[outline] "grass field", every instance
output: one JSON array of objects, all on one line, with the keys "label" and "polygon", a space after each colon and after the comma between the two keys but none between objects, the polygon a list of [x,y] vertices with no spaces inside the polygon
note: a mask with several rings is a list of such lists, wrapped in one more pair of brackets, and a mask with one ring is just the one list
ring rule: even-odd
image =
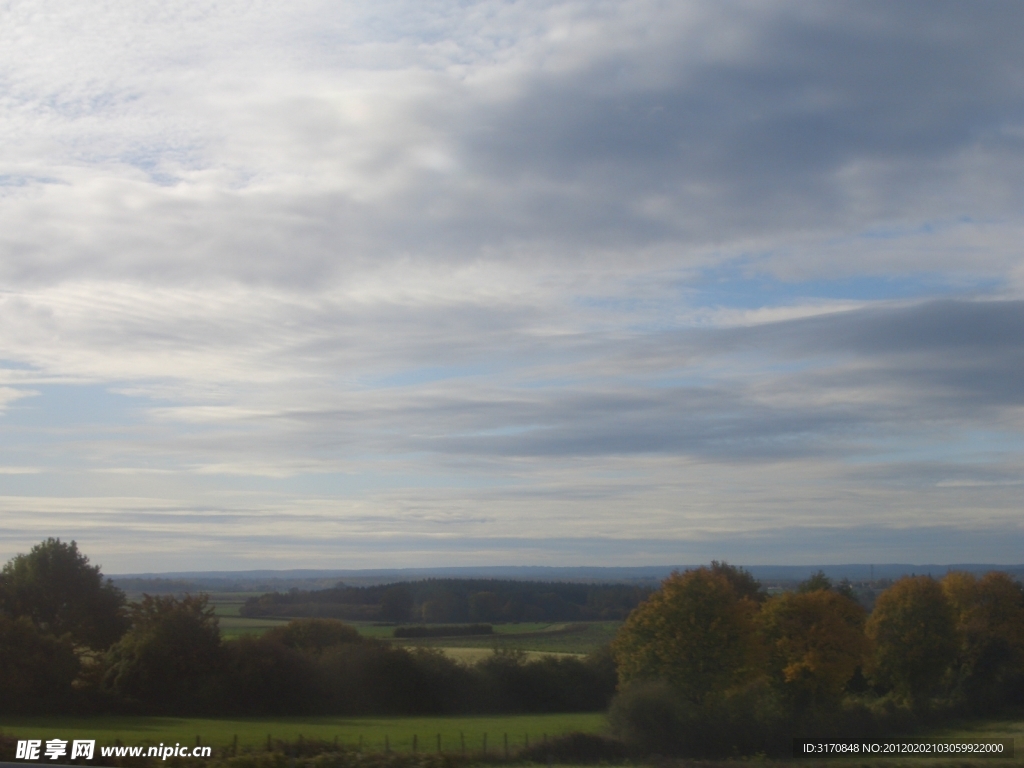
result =
[{"label": "grass field", "polygon": [[464,743],[468,752],[481,751],[486,737],[489,751],[503,750],[506,734],[510,749],[539,741],[543,738],[575,731],[601,733],[607,725],[602,713],[490,716],[344,718],[332,717],[215,719],[100,716],[91,718],[67,716],[0,718],[0,731],[21,738],[97,739],[98,744],[111,744],[117,741],[128,745],[151,744],[195,744],[197,737],[205,744],[225,748],[237,736],[240,747],[264,749],[268,738],[292,742],[301,738],[331,741],[337,738],[339,744],[354,746],[361,744],[367,750],[384,750],[386,738],[391,750],[410,751],[416,735],[420,751],[435,751],[439,734],[443,751],[458,752]]},{"label": "grass field", "polygon": [[[159,717],[0,717],[0,732],[19,738],[96,739],[100,745],[119,742],[126,745],[169,744],[195,744],[197,738],[216,749],[228,747],[237,735],[240,749],[264,750],[269,736],[275,741],[321,740],[354,747],[361,744],[365,751],[382,751],[386,742],[393,751],[411,751],[415,735],[420,752],[436,752],[439,735],[443,752],[460,753],[463,743],[470,754],[482,751],[486,734],[488,753],[501,755],[506,735],[510,750],[551,737],[574,731],[601,733],[607,729],[604,715],[596,713],[579,714],[452,717],[378,717],[344,718],[330,717],[203,719]],[[958,768],[1007,768],[1024,765],[1024,711],[1000,718],[963,722],[950,727],[911,736],[906,740],[951,740],[1014,739],[1017,754],[1011,759],[848,758],[839,760],[757,760],[762,765],[799,765],[808,768],[840,768],[844,765],[886,768],[899,765],[918,766],[954,766]],[[706,761],[724,767],[750,765],[749,761]]]},{"label": "grass field", "polygon": [[[362,635],[386,640],[408,647],[433,647],[441,649],[454,657],[471,663],[487,654],[454,651],[454,649],[482,649],[489,651],[498,648],[523,650],[535,654],[586,654],[610,642],[622,622],[609,621],[578,623],[544,623],[534,622],[495,624],[493,635],[434,638],[415,638],[393,639],[394,625],[365,622],[350,622]],[[287,623],[288,619],[260,618],[244,618],[239,615],[239,610],[249,594],[211,594],[211,602],[219,619],[222,637],[229,639],[250,634],[260,634],[272,628]]]},{"label": "grass field", "polygon": [[517,624],[495,625],[495,635],[437,638],[402,639],[401,644],[408,646],[459,648],[504,648],[546,653],[586,654],[610,642],[622,622],[589,622],[569,624]]},{"label": "grass field", "polygon": [[970,739],[974,740],[985,739],[1014,739],[1017,761],[1024,762],[1024,711],[1019,711],[1010,716],[979,721],[970,721],[958,724],[948,728],[940,729],[930,732],[929,736],[939,739],[947,740]]}]

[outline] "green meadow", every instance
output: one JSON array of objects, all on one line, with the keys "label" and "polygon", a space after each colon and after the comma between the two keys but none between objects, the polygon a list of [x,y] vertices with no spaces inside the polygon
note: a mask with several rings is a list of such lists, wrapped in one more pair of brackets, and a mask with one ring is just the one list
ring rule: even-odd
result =
[{"label": "green meadow", "polygon": [[488,751],[503,752],[506,735],[510,750],[549,737],[572,732],[600,733],[606,729],[606,717],[600,713],[576,714],[426,717],[358,717],[236,718],[232,719],[125,716],[95,716],[0,717],[0,729],[5,734],[21,738],[96,739],[98,744],[195,744],[197,739],[216,748],[230,746],[237,735],[239,748],[265,749],[269,737],[274,741],[296,742],[299,738],[329,741],[373,751],[383,751],[386,743],[394,751],[411,751],[415,736],[419,751],[436,751],[439,735],[442,751],[460,752],[464,743],[467,752],[479,752],[484,748],[485,738]]},{"label": "green meadow", "polygon": [[544,624],[539,625],[525,624],[494,624],[495,635],[440,638],[419,638],[412,642],[405,640],[401,641],[403,645],[414,645],[422,647],[512,649],[541,653],[570,654],[587,654],[611,642],[621,622],[607,621],[599,622]]},{"label": "green meadow", "polygon": [[[393,639],[394,625],[364,622],[350,622],[362,635],[391,641],[406,647],[429,647],[441,649],[453,657],[468,661],[480,660],[484,654],[472,653],[467,649],[505,649],[527,651],[530,655],[543,654],[586,654],[610,642],[621,623],[616,621],[556,623],[531,622],[494,624],[494,635],[433,638],[417,638]],[[261,634],[270,629],[287,623],[288,619],[266,618],[242,618],[238,612],[248,595],[224,593],[211,595],[211,602],[219,619],[221,634],[226,640],[245,635]]]}]

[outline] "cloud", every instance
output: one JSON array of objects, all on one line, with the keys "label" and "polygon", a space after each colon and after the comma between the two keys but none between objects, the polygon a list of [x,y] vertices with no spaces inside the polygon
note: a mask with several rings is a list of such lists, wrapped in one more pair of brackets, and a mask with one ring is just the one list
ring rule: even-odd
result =
[{"label": "cloud", "polygon": [[[579,271],[600,264],[621,270],[621,251],[646,253],[661,265],[702,264],[696,249],[714,248],[721,258],[793,247],[794,239],[826,246],[832,238],[889,223],[902,227],[957,221],[966,215],[1004,223],[1015,218],[1022,95],[1016,11],[1004,4],[976,13],[957,6],[859,3],[827,11],[785,4],[767,12],[755,4],[681,5],[647,2],[616,8],[592,4],[478,2],[457,13],[441,2],[424,6],[299,3],[285,14],[269,5],[227,3],[101,10],[87,15],[68,7],[40,22],[16,3],[8,12],[13,41],[4,65],[11,83],[6,174],[14,181],[2,209],[6,280],[37,283],[80,276],[187,281],[201,277],[314,286],[406,259],[425,259],[440,268],[480,259]],[[893,254],[879,272],[928,269],[922,261]],[[1007,263],[997,255],[975,263],[989,275],[1006,275]]]},{"label": "cloud", "polygon": [[[296,538],[271,557],[292,558],[319,525],[364,544],[384,529],[397,551],[430,559],[445,540],[455,550],[551,557],[561,544],[512,544],[526,519],[564,543],[584,525],[609,541],[628,541],[639,524],[645,541],[717,541],[777,528],[864,526],[907,526],[1004,525],[1022,450],[1020,192],[1023,82],[1017,6],[856,2],[831,8],[792,3],[426,2],[143,2],[131,6],[10,3],[0,12],[0,131],[0,393],[6,436],[0,439],[0,464],[17,539],[60,528],[133,531],[150,551],[171,551],[203,532],[224,543],[245,526],[260,543]],[[665,550],[643,543],[629,552],[659,559]]]}]

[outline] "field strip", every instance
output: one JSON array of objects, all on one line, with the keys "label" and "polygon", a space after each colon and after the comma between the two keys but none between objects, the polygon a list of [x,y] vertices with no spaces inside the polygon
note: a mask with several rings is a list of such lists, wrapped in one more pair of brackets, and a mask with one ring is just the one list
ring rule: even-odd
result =
[{"label": "field strip", "polygon": [[[433,650],[439,651],[448,657],[466,664],[475,664],[493,655],[494,648],[460,647],[428,646]],[[525,658],[529,661],[534,661],[547,656],[582,658],[586,655],[566,652],[523,651]]]},{"label": "field strip", "polygon": [[468,752],[481,750],[486,737],[489,750],[503,748],[505,736],[513,748],[540,741],[544,738],[576,731],[596,733],[606,730],[606,719],[602,713],[570,713],[566,714],[424,717],[338,717],[206,719],[198,718],[99,716],[0,717],[0,731],[7,735],[25,739],[94,739],[101,744],[195,744],[197,739],[216,748],[229,746],[237,735],[240,747],[260,750],[266,748],[267,740],[293,742],[301,738],[328,741],[338,740],[339,745],[354,747],[361,743],[364,749],[375,751],[384,749],[386,742],[392,750],[407,751],[412,749],[415,736],[420,751],[436,751],[438,735],[443,751],[458,752],[464,743]]}]

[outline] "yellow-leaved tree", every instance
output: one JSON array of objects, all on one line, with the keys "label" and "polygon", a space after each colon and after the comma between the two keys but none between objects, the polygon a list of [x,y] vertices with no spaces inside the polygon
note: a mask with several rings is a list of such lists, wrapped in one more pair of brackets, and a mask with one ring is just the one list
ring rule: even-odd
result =
[{"label": "yellow-leaved tree", "polygon": [[663,680],[691,703],[700,704],[709,696],[745,682],[758,667],[760,647],[754,618],[758,609],[757,598],[743,587],[745,573],[716,562],[711,568],[704,567],[673,574],[663,582],[661,588],[632,612],[613,642],[613,651],[623,683],[645,680]]},{"label": "yellow-leaved tree", "polygon": [[827,588],[799,593],[786,593],[768,600],[760,611],[759,620],[768,654],[768,670],[774,684],[786,693],[791,702],[800,707],[832,706],[838,703],[847,684],[864,661],[869,645],[865,632],[865,610],[851,598]]},{"label": "yellow-leaved tree", "polygon": [[941,585],[952,609],[956,630],[957,651],[954,665],[955,679],[955,692],[977,703],[997,704],[1019,689],[1024,679],[1024,589],[1003,572],[991,572],[979,579],[967,572],[951,572],[942,580]]},{"label": "yellow-leaved tree", "polygon": [[894,695],[912,705],[935,693],[953,663],[958,647],[953,609],[940,584],[928,575],[901,578],[880,595],[866,625],[866,633],[875,646],[870,671],[875,683],[892,691]]}]

